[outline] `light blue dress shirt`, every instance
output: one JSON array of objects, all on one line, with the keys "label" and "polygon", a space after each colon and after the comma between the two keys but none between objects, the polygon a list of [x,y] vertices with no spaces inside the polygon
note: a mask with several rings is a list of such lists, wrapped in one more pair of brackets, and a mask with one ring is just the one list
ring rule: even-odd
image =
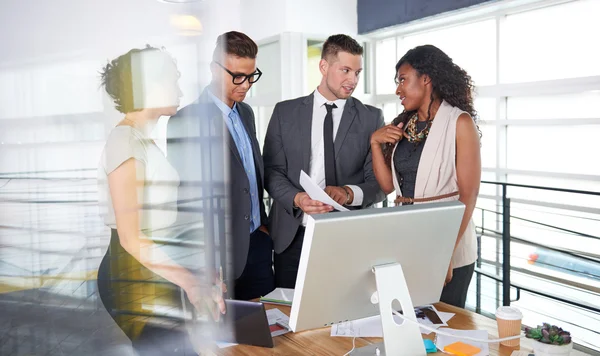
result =
[{"label": "light blue dress shirt", "polygon": [[229,107],[208,90],[208,95],[223,114],[224,119],[231,135],[234,141],[241,159],[249,181],[250,189],[251,210],[250,225],[250,233],[254,232],[261,224],[259,201],[258,186],[251,142],[242,122],[237,107],[237,103],[231,108]]}]

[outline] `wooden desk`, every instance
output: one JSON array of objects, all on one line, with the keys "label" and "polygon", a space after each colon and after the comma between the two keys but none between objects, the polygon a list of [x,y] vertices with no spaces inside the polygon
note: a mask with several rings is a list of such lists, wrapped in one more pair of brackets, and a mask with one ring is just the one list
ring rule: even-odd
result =
[{"label": "wooden desk", "polygon": [[[340,356],[352,349],[352,338],[346,337],[330,337],[330,327],[298,332],[296,333],[289,333],[273,338],[274,348],[263,348],[244,345],[240,345],[218,350],[217,355],[336,355]],[[438,303],[434,306],[440,311],[457,314],[448,322],[449,327],[456,329],[472,330],[476,329],[487,330],[491,338],[497,337],[497,328],[496,321],[478,314],[442,303]],[[490,356],[510,356],[515,349],[504,346],[497,343],[491,343],[490,348]],[[381,342],[382,338],[356,338],[356,348],[373,343]],[[278,308],[288,316],[291,308],[279,305],[265,304],[266,309]],[[531,339],[521,339],[521,349],[531,351]],[[432,333],[427,338],[433,339],[436,334]],[[448,355],[439,352],[431,355]]]}]

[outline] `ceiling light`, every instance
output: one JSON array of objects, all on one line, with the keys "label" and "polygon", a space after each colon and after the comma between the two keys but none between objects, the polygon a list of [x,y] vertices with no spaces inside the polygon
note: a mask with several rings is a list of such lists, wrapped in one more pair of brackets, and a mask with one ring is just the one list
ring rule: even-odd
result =
[{"label": "ceiling light", "polygon": [[172,15],[170,18],[170,22],[173,27],[177,29],[180,35],[189,36],[197,36],[202,34],[203,28],[202,24],[195,16],[189,15]]}]

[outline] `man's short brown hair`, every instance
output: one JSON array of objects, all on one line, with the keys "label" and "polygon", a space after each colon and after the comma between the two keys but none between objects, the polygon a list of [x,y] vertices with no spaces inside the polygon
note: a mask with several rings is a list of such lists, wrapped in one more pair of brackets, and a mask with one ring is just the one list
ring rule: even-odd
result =
[{"label": "man's short brown hair", "polygon": [[216,47],[213,53],[213,60],[219,61],[227,54],[239,57],[255,59],[258,51],[258,47],[254,41],[244,33],[235,31],[231,31],[223,34],[218,37]]},{"label": "man's short brown hair", "polygon": [[356,40],[349,36],[342,34],[337,34],[329,37],[325,42],[323,46],[321,58],[326,60],[333,56],[337,56],[339,52],[345,52],[349,53],[353,55],[363,55],[363,48]]}]

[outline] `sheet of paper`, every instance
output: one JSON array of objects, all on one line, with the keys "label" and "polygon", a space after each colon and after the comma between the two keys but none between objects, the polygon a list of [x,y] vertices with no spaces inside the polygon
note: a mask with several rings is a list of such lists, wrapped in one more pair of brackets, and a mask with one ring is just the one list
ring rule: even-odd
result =
[{"label": "sheet of paper", "polygon": [[271,332],[272,337],[278,336],[286,333],[290,331],[291,329],[289,325],[289,317],[278,309],[274,308],[275,309],[270,309],[266,311],[266,313],[269,325],[277,324],[285,329],[273,331]]},{"label": "sheet of paper", "polygon": [[300,174],[300,178],[299,180],[302,187],[311,199],[319,201],[325,204],[330,205],[335,209],[339,211],[349,211],[349,210],[336,202],[321,188],[313,181],[311,177],[302,170]]},{"label": "sheet of paper", "polygon": [[220,342],[216,342],[216,344],[220,349],[227,348],[229,347],[239,345],[236,343]]},{"label": "sheet of paper", "polygon": [[259,299],[263,302],[268,303],[278,303],[282,304],[291,305],[293,300],[294,293],[294,289],[286,288],[277,288],[265,296]]},{"label": "sheet of paper", "polygon": [[[436,345],[440,351],[443,351],[443,348],[448,345],[458,341],[477,347],[482,350],[475,356],[489,356],[489,344],[487,343],[461,339],[453,337],[437,334]],[[441,331],[458,336],[463,336],[480,339],[488,339],[488,332],[485,330],[460,330],[448,328],[440,328],[440,332]]]},{"label": "sheet of paper", "polygon": [[[355,320],[333,325],[331,328],[331,336],[350,337],[383,337],[383,334],[380,315],[371,317]],[[441,312],[437,312],[443,322],[447,325],[447,322],[456,314]],[[421,334],[429,334],[432,332],[421,328]],[[402,322],[400,318],[394,315],[394,320],[399,323]],[[443,325],[427,325],[430,327],[436,328]],[[421,324],[422,320],[418,319],[418,320]]]}]

